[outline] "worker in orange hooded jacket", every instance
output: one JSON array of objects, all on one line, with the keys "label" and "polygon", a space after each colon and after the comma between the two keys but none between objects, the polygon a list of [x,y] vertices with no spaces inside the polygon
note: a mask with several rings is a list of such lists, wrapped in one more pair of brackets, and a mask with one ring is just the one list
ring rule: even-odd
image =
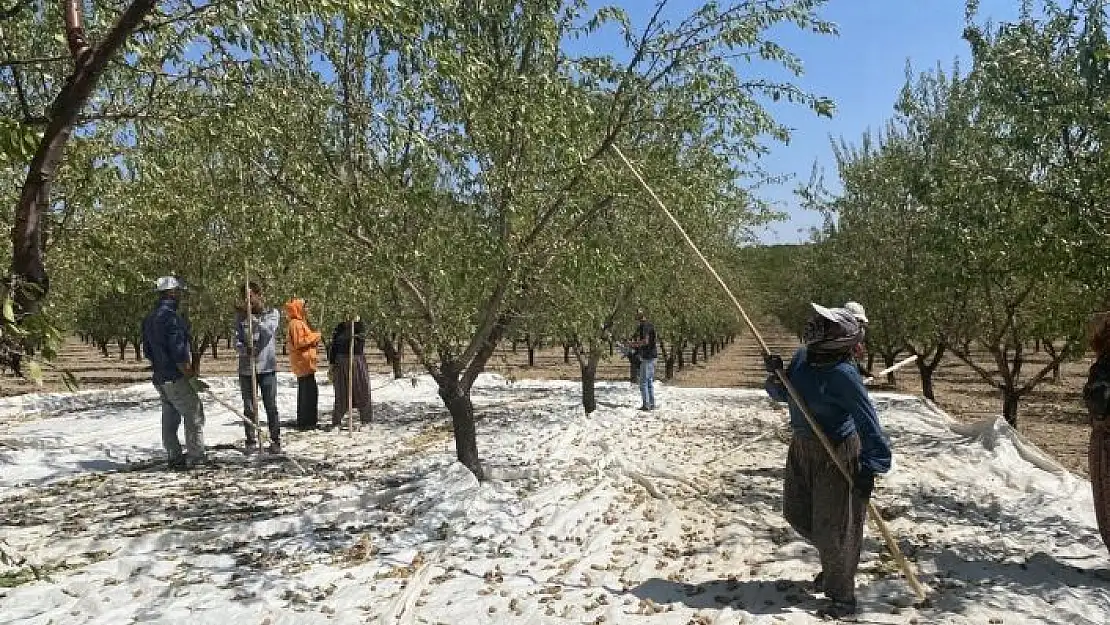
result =
[{"label": "worker in orange hooded jacket", "polygon": [[321,337],[320,333],[312,330],[307,321],[304,299],[295,298],[285,304],[285,308],[288,320],[287,333],[287,340],[291,370],[298,380],[297,419],[296,426],[298,430],[315,429],[318,423],[318,387],[315,377],[318,347]]}]

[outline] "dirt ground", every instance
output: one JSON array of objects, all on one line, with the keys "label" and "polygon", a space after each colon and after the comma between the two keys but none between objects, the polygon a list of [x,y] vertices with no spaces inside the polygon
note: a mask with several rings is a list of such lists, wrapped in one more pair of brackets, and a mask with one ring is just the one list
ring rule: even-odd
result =
[{"label": "dirt ground", "polygon": [[[1019,414],[1019,431],[1074,472],[1087,476],[1087,440],[1089,431],[1079,395],[1090,361],[1086,358],[1064,365],[1060,382],[1043,384],[1022,402]],[[765,376],[757,342],[746,333],[720,352],[693,365],[688,363],[670,382],[680,386],[731,387],[761,387]],[[972,370],[953,358],[947,358],[935,375],[935,388],[938,404],[957,419],[976,420],[1001,414],[1001,399],[997,392],[982,382]],[[84,389],[122,386],[145,382],[150,378],[146,361],[136,361],[131,350],[122,361],[117,350],[107,359],[97,350],[74,339],[64,346],[57,364],[75,374]],[[528,351],[521,345],[515,352],[507,343],[496,352],[488,369],[514,379],[539,378],[579,379],[579,369],[573,352],[566,361],[560,346],[535,351],[534,366],[528,366]],[[44,387],[40,389],[7,373],[0,373],[0,397],[42,390],[65,390],[56,371],[47,370]],[[201,364],[202,375],[230,375],[235,373],[236,361],[234,352],[221,345],[216,359],[207,354]],[[920,381],[913,365],[898,372],[895,386],[877,385],[873,389],[920,394]],[[794,338],[766,323],[768,332],[763,336],[772,349],[788,358],[797,344]],[[598,378],[604,380],[628,379],[628,362],[615,355],[599,365]],[[391,370],[379,351],[367,352],[368,364],[373,372],[386,373]],[[1037,354],[1026,366],[1026,371],[1035,371],[1047,358]],[[405,373],[421,373],[415,362],[405,361]],[[287,358],[279,356],[279,369],[288,371]],[[661,380],[664,374],[661,360],[656,374]]]}]

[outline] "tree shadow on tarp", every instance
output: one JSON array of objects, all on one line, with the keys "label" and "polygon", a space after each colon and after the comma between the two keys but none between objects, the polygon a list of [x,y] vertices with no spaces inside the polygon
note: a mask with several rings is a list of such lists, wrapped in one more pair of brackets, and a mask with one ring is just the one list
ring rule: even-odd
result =
[{"label": "tree shadow on tarp", "polygon": [[797,611],[812,612],[821,605],[820,601],[806,590],[804,580],[738,580],[718,579],[695,584],[652,578],[625,592],[608,589],[615,594],[626,594],[661,605],[682,604],[694,610],[731,608],[755,615],[774,615]]}]

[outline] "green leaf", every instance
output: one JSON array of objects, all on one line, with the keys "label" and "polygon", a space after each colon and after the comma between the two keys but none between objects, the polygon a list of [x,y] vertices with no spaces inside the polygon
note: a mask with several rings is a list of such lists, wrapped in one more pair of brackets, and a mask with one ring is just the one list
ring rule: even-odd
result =
[{"label": "green leaf", "polygon": [[0,312],[0,319],[5,322],[11,324],[15,324],[14,301],[10,295],[4,298],[2,308],[2,312]]},{"label": "green leaf", "polygon": [[31,360],[26,366],[26,378],[39,386],[43,385],[44,378],[42,368],[40,364],[37,360]]}]

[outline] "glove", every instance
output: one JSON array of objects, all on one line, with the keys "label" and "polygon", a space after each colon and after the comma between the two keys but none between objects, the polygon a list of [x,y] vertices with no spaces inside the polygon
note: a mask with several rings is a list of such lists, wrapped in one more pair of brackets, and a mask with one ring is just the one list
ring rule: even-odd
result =
[{"label": "glove", "polygon": [[865,499],[870,499],[874,488],[875,476],[871,471],[861,468],[853,481],[854,485],[854,489],[858,496]]},{"label": "glove", "polygon": [[772,374],[784,368],[784,364],[782,359],[778,354],[770,353],[764,356],[764,363],[766,371]]},{"label": "glove", "polygon": [[206,382],[195,376],[191,376],[187,378],[189,386],[196,392],[199,393],[207,391],[210,389],[210,385]]}]

